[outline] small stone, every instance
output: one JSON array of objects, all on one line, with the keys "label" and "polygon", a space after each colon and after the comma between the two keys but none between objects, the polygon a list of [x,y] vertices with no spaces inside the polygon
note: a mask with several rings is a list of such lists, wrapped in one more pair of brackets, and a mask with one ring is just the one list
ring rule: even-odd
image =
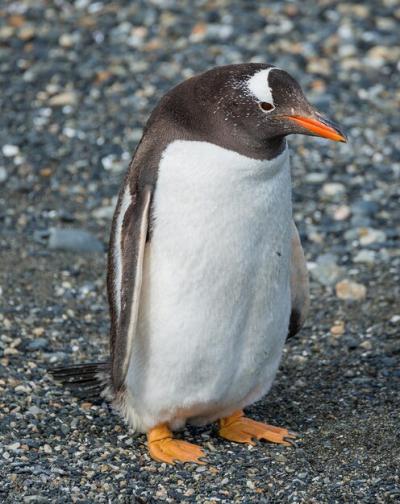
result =
[{"label": "small stone", "polygon": [[346,205],[341,205],[335,210],[333,216],[334,220],[340,221],[345,220],[350,216],[351,212],[350,207]]},{"label": "small stone", "polygon": [[45,444],[43,447],[43,451],[48,454],[51,454],[53,451],[50,445],[49,444]]},{"label": "small stone", "polygon": [[71,251],[76,251],[88,253],[98,253],[103,252],[103,246],[101,242],[89,232],[81,229],[50,228],[48,232],[48,247],[51,249],[59,249]]},{"label": "small stone", "polygon": [[4,349],[4,356],[13,355],[17,355],[19,353],[17,349],[16,348],[8,347]]},{"label": "small stone", "polygon": [[75,92],[71,91],[65,91],[67,92],[60,93],[55,95],[50,98],[49,103],[50,105],[55,106],[75,105],[77,101],[77,96]]},{"label": "small stone", "polygon": [[390,322],[394,324],[398,324],[396,323],[400,322],[400,315],[395,315],[391,317]]},{"label": "small stone", "polygon": [[334,325],[331,327],[330,331],[333,336],[338,337],[344,335],[345,325],[343,321],[336,321]]},{"label": "small stone", "polygon": [[2,183],[6,181],[7,180],[8,174],[6,170],[3,166],[0,166],[0,183]]},{"label": "small stone", "polygon": [[157,498],[161,499],[165,499],[167,496],[168,495],[166,489],[162,487],[158,490],[157,490],[156,494],[155,494]]},{"label": "small stone", "polygon": [[331,182],[333,183],[325,183],[322,188],[322,192],[327,196],[333,197],[334,196],[342,195],[346,192],[346,188],[343,184],[339,183]]},{"label": "small stone", "polygon": [[118,173],[123,172],[126,168],[126,163],[124,163],[122,159],[113,154],[109,154],[111,155],[106,156],[101,159],[102,164],[104,169],[108,171],[112,171]]},{"label": "small stone", "polygon": [[354,282],[348,279],[344,279],[336,284],[336,294],[339,299],[346,300],[361,300],[365,298],[367,290],[365,286],[356,282]]},{"label": "small stone", "polygon": [[386,235],[383,231],[374,229],[372,228],[360,228],[359,233],[360,239],[359,237],[360,244],[365,246],[374,243],[381,243],[385,241],[386,239]]},{"label": "small stone", "polygon": [[17,385],[14,389],[15,392],[20,393],[26,394],[30,394],[32,391],[30,387],[26,385]]},{"label": "small stone", "polygon": [[19,28],[23,26],[26,22],[26,18],[23,16],[19,14],[12,14],[8,19],[8,24],[13,27],[15,28]]},{"label": "small stone", "polygon": [[24,25],[26,26],[21,27],[19,31],[18,32],[18,37],[20,40],[27,41],[31,40],[35,35],[35,29],[34,27],[29,25]]},{"label": "small stone", "polygon": [[372,264],[375,262],[376,254],[374,251],[368,250],[362,250],[357,253],[353,260],[354,263],[361,263]]},{"label": "small stone", "polygon": [[34,405],[29,408],[28,407],[27,413],[34,416],[44,413],[44,411],[38,407]]},{"label": "small stone", "polygon": [[372,201],[358,200],[360,201],[357,201],[351,205],[351,209],[352,213],[356,215],[367,216],[371,216],[378,212],[379,210],[379,205],[376,203]]},{"label": "small stone", "polygon": [[6,40],[12,37],[14,33],[14,28],[10,26],[4,26],[0,27],[0,40]]},{"label": "small stone", "polygon": [[254,482],[250,480],[247,480],[246,483],[247,488],[251,489],[252,490],[256,489],[255,488]]},{"label": "small stone", "polygon": [[327,174],[322,172],[311,172],[307,174],[305,178],[305,181],[311,184],[319,184],[323,182],[327,179]]},{"label": "small stone", "polygon": [[344,270],[336,264],[337,257],[331,254],[324,254],[319,256],[315,265],[311,270],[311,274],[317,281],[323,285],[328,286],[333,285],[338,279],[344,275]]},{"label": "small stone", "polygon": [[21,446],[19,442],[16,442],[6,446],[6,449],[13,451],[15,451],[21,447],[19,446]]},{"label": "small stone", "polygon": [[60,43],[58,44],[65,48],[71,48],[75,43],[75,37],[69,34],[65,33],[61,35],[58,42]]},{"label": "small stone", "polygon": [[37,338],[29,343],[26,347],[27,350],[30,351],[34,351],[41,350],[47,347],[48,343],[48,341],[44,338]]},{"label": "small stone", "polygon": [[45,331],[43,327],[37,327],[35,328],[34,328],[32,332],[34,336],[35,336],[39,337],[43,335]]},{"label": "small stone", "polygon": [[18,155],[19,153],[19,147],[16,145],[9,144],[5,144],[2,148],[2,151],[5,157],[14,157]]},{"label": "small stone", "polygon": [[203,22],[199,22],[193,26],[191,33],[191,39],[195,41],[198,41],[203,39],[207,32],[207,24]]},{"label": "small stone", "polygon": [[361,343],[360,342],[360,347],[366,350],[370,350],[372,349],[372,345],[371,341],[367,340],[366,340]]},{"label": "small stone", "polygon": [[51,168],[47,167],[43,168],[39,172],[41,176],[46,177],[50,177],[52,175],[52,171]]}]

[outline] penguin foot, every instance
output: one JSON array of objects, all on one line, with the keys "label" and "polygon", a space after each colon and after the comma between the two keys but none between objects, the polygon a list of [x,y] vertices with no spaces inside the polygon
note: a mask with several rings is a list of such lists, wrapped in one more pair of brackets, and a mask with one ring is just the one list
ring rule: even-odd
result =
[{"label": "penguin foot", "polygon": [[273,426],[259,422],[253,420],[245,417],[243,411],[240,410],[234,413],[230,416],[219,420],[220,427],[219,432],[220,436],[231,441],[242,443],[248,443],[254,446],[255,444],[254,440],[263,440],[287,446],[292,446],[293,444],[290,440],[296,438],[295,434],[286,429]]},{"label": "penguin foot", "polygon": [[164,462],[170,464],[174,464],[174,462],[191,462],[203,465],[206,463],[199,458],[206,456],[205,455],[204,451],[196,445],[180,440],[175,439],[172,437],[172,433],[166,424],[160,424],[149,431],[147,437],[150,457],[159,462]]}]

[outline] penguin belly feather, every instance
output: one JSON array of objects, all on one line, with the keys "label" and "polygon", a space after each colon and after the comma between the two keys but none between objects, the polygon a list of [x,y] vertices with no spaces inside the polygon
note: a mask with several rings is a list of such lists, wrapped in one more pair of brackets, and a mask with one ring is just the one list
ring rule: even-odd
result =
[{"label": "penguin belly feather", "polygon": [[276,374],[287,334],[291,308],[290,295],[291,222],[292,216],[289,156],[287,148],[272,160],[256,160],[207,142],[176,140],[167,146],[161,157],[153,202],[152,239],[146,246],[137,330],[134,339],[123,402],[118,407],[134,430],[144,432],[164,421],[173,429],[181,428],[187,423],[204,424],[225,416],[256,401],[268,392]]}]

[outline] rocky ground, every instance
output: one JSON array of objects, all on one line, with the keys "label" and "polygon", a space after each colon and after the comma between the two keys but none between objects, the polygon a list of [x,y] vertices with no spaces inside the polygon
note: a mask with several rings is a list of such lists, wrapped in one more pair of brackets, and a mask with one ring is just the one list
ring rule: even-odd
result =
[{"label": "rocky ground", "polygon": [[[218,1],[64,1],[24,0],[1,3],[0,10],[0,222],[1,265],[0,290],[0,500],[5,503],[58,502],[134,502],[387,503],[400,501],[399,463],[400,319],[399,104],[398,74],[400,5],[398,0],[340,3],[328,0],[294,2]],[[142,437],[134,438],[120,419],[106,405],[81,402],[63,392],[45,372],[50,366],[101,359],[107,354],[108,315],[105,293],[105,253],[115,197],[123,174],[149,114],[159,97],[174,83],[212,66],[243,61],[268,61],[289,71],[301,82],[311,102],[340,121],[349,136],[348,145],[307,138],[292,138],[295,218],[299,226],[312,276],[312,310],[304,330],[287,344],[282,366],[270,396],[247,411],[252,417],[287,426],[302,434],[295,449],[263,444],[254,448],[231,444],[216,437],[215,426],[185,431],[184,438],[205,446],[210,465],[166,467],[150,461]]]}]

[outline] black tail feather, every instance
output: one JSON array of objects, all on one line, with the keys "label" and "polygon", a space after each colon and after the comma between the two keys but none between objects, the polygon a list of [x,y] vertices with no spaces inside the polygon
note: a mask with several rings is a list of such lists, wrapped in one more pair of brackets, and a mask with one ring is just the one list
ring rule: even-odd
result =
[{"label": "black tail feather", "polygon": [[49,372],[55,380],[61,382],[67,389],[71,390],[72,394],[81,399],[102,400],[102,393],[107,387],[110,374],[110,365],[106,362],[100,362],[98,363],[89,363],[65,367],[61,367],[50,369]]}]

